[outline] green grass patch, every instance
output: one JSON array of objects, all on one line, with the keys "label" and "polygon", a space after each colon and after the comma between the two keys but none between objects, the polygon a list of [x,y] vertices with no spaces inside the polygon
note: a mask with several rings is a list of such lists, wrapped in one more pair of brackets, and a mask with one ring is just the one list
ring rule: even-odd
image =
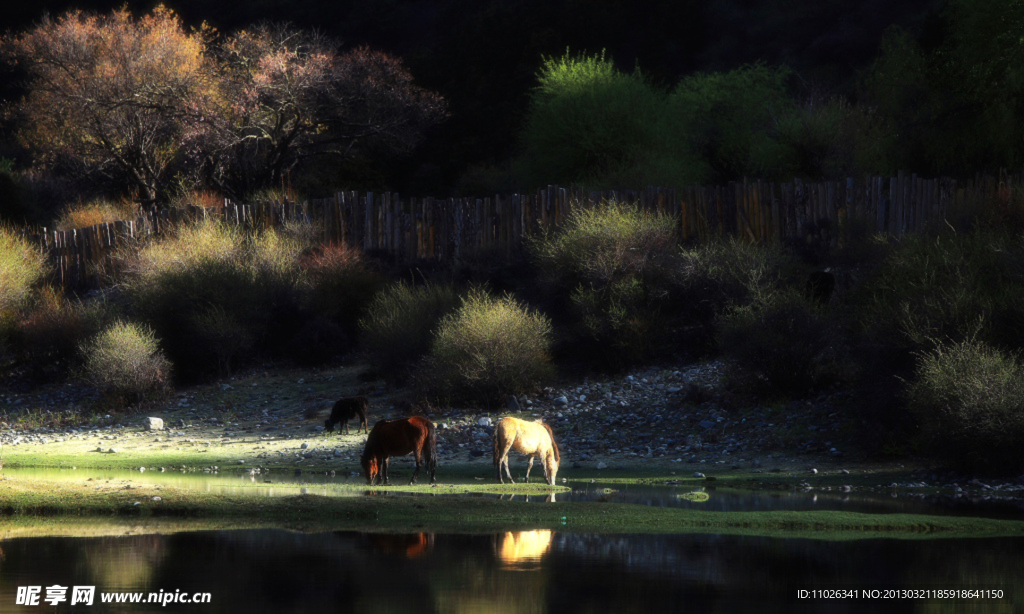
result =
[{"label": "green grass patch", "polygon": [[544,528],[563,531],[610,533],[713,533],[825,539],[971,537],[1024,536],[1024,522],[993,519],[896,514],[878,515],[844,512],[717,512],[611,503],[530,503],[461,496],[456,504],[445,496],[394,497],[366,496],[332,497],[307,494],[270,498],[242,494],[228,495],[128,483],[113,482],[103,485],[64,483],[55,489],[53,481],[8,478],[0,481],[0,512],[10,517],[136,517],[144,519],[197,519],[199,528],[209,521],[271,526],[282,523],[302,530],[425,531],[455,533],[508,531]]}]

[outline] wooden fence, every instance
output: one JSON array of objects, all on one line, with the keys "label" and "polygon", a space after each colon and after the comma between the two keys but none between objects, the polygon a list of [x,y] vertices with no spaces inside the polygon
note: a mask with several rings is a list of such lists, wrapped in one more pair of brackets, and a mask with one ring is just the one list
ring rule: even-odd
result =
[{"label": "wooden fence", "polygon": [[702,241],[713,237],[736,236],[755,242],[811,241],[831,246],[839,245],[852,233],[886,233],[896,236],[924,231],[945,221],[953,210],[968,210],[977,203],[1012,200],[1015,185],[1021,185],[1022,176],[978,177],[963,184],[951,179],[926,179],[901,173],[898,177],[811,183],[736,182],[723,186],[593,192],[550,186],[535,193],[479,198],[400,198],[399,194],[340,192],[331,197],[300,203],[237,204],[226,200],[223,206],[168,209],[150,212],[134,220],[118,221],[75,230],[25,232],[51,258],[63,287],[78,288],[96,283],[96,265],[109,264],[114,251],[134,240],[161,234],[171,226],[209,217],[251,228],[276,227],[286,223],[315,223],[324,240],[385,254],[403,263],[426,259],[453,263],[485,250],[511,256],[526,235],[559,226],[574,208],[612,199],[638,203],[641,207],[675,216],[679,241]]}]

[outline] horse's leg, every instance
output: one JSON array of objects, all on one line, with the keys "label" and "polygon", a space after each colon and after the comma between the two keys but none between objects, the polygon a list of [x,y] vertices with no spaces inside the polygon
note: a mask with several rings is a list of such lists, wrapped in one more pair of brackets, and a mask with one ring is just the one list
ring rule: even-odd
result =
[{"label": "horse's leg", "polygon": [[[509,454],[514,444],[515,438],[514,435],[505,445],[501,458],[501,462],[504,466],[505,472],[511,484],[515,484],[514,480],[510,471],[509,462]],[[499,466],[499,478],[500,474],[501,466]]]},{"label": "horse's leg", "polygon": [[421,467],[422,457],[422,448],[417,448],[415,451],[415,470],[410,481],[410,485],[415,484],[417,477]]},{"label": "horse's leg", "polygon": [[529,483],[529,475],[533,465],[534,461],[534,455],[530,455],[529,457],[526,474],[525,481],[527,483]]},{"label": "horse's leg", "polygon": [[383,472],[383,485],[389,485],[388,467],[390,458],[388,457],[384,459],[382,464]]}]

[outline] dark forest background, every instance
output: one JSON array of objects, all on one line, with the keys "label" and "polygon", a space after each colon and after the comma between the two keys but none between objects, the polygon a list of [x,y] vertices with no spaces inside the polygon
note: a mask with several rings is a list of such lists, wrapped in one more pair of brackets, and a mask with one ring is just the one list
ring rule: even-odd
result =
[{"label": "dark forest background", "polygon": [[[353,187],[398,190],[407,193],[443,195],[492,187],[485,181],[464,180],[475,170],[501,166],[520,153],[520,135],[543,58],[571,53],[596,54],[602,51],[624,73],[639,67],[650,84],[667,89],[692,73],[726,71],[759,61],[769,66],[787,65],[794,71],[789,86],[795,96],[857,96],[858,75],[875,60],[886,31],[894,24],[931,47],[942,40],[941,1],[795,1],[671,0],[644,2],[601,0],[399,0],[321,2],[312,0],[233,2],[174,0],[165,3],[194,27],[205,21],[226,33],[263,21],[289,22],[302,29],[315,29],[341,41],[346,49],[364,45],[401,57],[420,86],[440,93],[449,103],[450,118],[434,128],[418,151],[384,165],[369,165],[354,173]],[[124,5],[118,1],[47,0],[29,3],[2,3],[0,21],[7,31],[25,30],[47,13],[55,16],[73,7],[102,13]],[[28,165],[28,153],[17,149],[9,129],[4,132],[0,155]],[[7,71],[1,78],[4,99],[18,98],[19,75]],[[127,7],[138,15],[155,7],[155,2],[127,2]]]}]

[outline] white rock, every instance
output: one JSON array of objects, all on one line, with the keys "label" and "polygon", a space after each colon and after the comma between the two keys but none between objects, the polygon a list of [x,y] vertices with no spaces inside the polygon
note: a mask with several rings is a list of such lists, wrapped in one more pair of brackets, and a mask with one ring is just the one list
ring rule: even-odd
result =
[{"label": "white rock", "polygon": [[598,462],[596,466],[597,469],[605,469],[609,466],[606,463],[602,462]]},{"label": "white rock", "polygon": [[146,420],[146,429],[150,431],[159,431],[164,430],[164,422],[161,418],[155,417],[148,417]]}]

